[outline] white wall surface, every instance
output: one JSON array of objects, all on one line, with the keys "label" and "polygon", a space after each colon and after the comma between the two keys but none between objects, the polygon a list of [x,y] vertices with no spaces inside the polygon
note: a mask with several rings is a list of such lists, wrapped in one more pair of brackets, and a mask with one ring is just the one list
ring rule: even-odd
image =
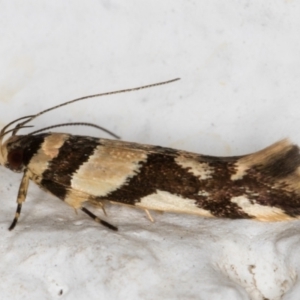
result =
[{"label": "white wall surface", "polygon": [[[27,1],[5,0],[0,2],[0,127],[18,117],[35,113],[50,106],[81,96],[137,86],[182,77],[180,82],[137,92],[90,100],[50,113],[32,123],[38,128],[61,122],[93,121],[115,132],[125,140],[171,147],[213,155],[235,155],[253,152],[287,136],[300,145],[300,3],[294,0],[190,1],[185,0],[159,1],[106,0],[68,1]],[[65,204],[40,190],[32,183],[18,226],[11,233],[7,229],[13,218],[16,206],[15,201],[21,176],[1,167],[0,178],[1,211],[0,217],[0,294],[2,299],[208,299],[216,300],[265,299],[300,299],[300,234],[299,221],[268,224],[251,221],[212,220],[193,216],[154,213],[155,223],[150,223],[143,212],[123,207],[110,207],[108,220],[119,227],[119,233],[111,232],[95,223],[82,213],[77,214]],[[76,127],[56,130],[61,131],[107,137],[93,129]],[[102,210],[94,210],[100,217]]]}]

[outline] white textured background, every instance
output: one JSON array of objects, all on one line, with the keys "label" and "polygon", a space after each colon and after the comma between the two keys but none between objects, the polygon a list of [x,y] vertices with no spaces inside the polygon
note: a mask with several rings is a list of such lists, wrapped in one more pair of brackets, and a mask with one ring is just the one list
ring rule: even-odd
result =
[{"label": "white textured background", "polygon": [[[0,121],[1,127],[12,119],[37,112],[51,105],[85,95],[141,85],[181,77],[180,82],[139,92],[91,100],[56,111],[33,122],[38,127],[69,121],[85,121],[94,122],[114,131],[126,140],[172,147],[213,155],[238,155],[258,150],[286,136],[300,144],[300,3],[294,0],[190,1],[185,0],[113,1],[105,0],[71,1],[26,1],[0,0]],[[192,216],[153,213],[156,223],[150,223],[142,212],[122,207],[112,207],[108,210],[110,222],[119,226],[119,233],[114,233],[94,223],[82,213],[75,215],[72,209],[32,185],[18,225],[12,233],[7,230],[16,209],[15,201],[21,176],[2,168],[0,174],[0,293],[1,299],[206,299],[238,300],[243,299],[296,300],[300,298],[300,222],[266,224],[250,221],[210,220]],[[70,132],[103,136],[99,131],[74,127]]]}]

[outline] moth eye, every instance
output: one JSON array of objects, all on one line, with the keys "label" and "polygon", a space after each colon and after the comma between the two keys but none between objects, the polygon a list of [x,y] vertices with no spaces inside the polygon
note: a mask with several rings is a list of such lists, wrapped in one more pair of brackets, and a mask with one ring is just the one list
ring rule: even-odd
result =
[{"label": "moth eye", "polygon": [[21,170],[23,165],[23,150],[21,149],[14,149],[8,153],[7,160],[7,167],[13,170]]}]

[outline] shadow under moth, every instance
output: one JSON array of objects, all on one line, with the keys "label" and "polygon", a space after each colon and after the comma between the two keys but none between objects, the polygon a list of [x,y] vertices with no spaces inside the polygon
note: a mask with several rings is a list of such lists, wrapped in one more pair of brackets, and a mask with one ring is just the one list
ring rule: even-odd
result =
[{"label": "shadow under moth", "polygon": [[[52,128],[70,125],[85,125],[99,128],[116,137],[113,133],[97,125],[88,123],[64,123],[51,126],[23,135],[17,135],[19,130],[31,126],[25,125],[46,112],[74,102],[90,98],[143,89],[168,83],[178,80],[178,79],[135,88],[88,96],[72,100],[45,110],[34,115],[22,117],[6,125],[0,132],[0,163],[15,172],[22,172],[23,174],[17,198],[17,210],[13,221],[9,229],[12,230],[16,225],[21,212],[22,204],[25,200],[30,179],[36,183],[41,189],[54,195],[71,206],[76,210],[80,209],[96,221],[113,230],[118,230],[115,226],[97,217],[84,206],[86,202],[101,208],[105,211],[105,203],[121,204],[143,209],[151,220],[150,210],[180,213],[195,214],[200,216],[236,219],[240,218],[264,221],[275,221],[292,220],[300,217],[300,158],[299,147],[286,140],[280,141],[258,152],[249,155],[229,157],[216,157],[161,147],[101,138],[50,132]],[[3,141],[4,136],[9,133],[10,137]]]}]

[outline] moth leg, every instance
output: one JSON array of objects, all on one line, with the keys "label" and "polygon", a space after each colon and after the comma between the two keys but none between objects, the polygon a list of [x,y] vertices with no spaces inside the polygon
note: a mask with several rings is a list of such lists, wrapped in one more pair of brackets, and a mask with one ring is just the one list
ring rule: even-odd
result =
[{"label": "moth leg", "polygon": [[87,214],[89,216],[95,221],[98,223],[102,224],[103,225],[112,230],[117,231],[118,231],[118,228],[103,220],[102,220],[95,215],[87,209],[84,207],[82,207],[81,210]]},{"label": "moth leg", "polygon": [[105,200],[101,200],[103,201],[92,202],[94,205],[101,208],[105,216],[107,216],[107,214],[105,208]]},{"label": "moth leg", "polygon": [[18,193],[17,200],[17,207],[14,219],[9,228],[9,230],[13,230],[17,223],[21,212],[22,204],[25,201],[26,197],[28,188],[30,176],[30,172],[27,170],[25,170],[23,177],[21,181]]},{"label": "moth leg", "polygon": [[93,198],[95,197],[90,197],[88,200],[88,202],[92,204],[93,206],[100,207],[102,210],[105,216],[107,216],[106,209],[105,211],[105,206],[108,201],[102,199],[100,200]]},{"label": "moth leg", "polygon": [[153,224],[154,220],[150,213],[148,209],[144,209],[147,216],[149,220],[150,220]]},{"label": "moth leg", "polygon": [[106,217],[107,215],[104,204],[102,203],[101,207],[103,212]]}]

